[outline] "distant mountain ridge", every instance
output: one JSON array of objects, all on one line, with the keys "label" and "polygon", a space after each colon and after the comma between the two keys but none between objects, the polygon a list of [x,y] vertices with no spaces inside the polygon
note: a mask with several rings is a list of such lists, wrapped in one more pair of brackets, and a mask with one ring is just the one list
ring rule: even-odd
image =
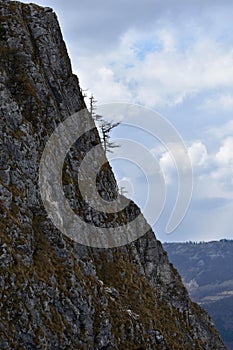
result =
[{"label": "distant mountain ridge", "polygon": [[198,303],[207,310],[213,319],[216,326],[229,350],[233,350],[233,240],[223,239],[219,241],[204,242],[196,243],[191,242],[181,243],[164,243],[163,246],[167,252],[170,260],[181,275],[183,281],[193,301]]}]

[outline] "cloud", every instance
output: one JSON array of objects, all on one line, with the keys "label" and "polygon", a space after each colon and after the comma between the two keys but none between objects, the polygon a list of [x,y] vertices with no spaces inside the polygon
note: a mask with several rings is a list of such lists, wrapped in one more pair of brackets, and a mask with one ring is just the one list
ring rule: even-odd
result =
[{"label": "cloud", "polygon": [[[204,173],[206,168],[209,164],[210,158],[207,151],[206,147],[201,141],[197,140],[192,143],[190,147],[187,148],[188,155],[194,171],[197,176]],[[177,181],[177,177],[176,172],[177,172],[176,165],[169,151],[164,151],[164,148],[158,147],[151,150],[151,152],[155,157],[159,158],[159,163],[161,170],[164,175],[166,183],[169,184],[173,183]],[[177,148],[177,153],[174,144],[173,148],[176,153],[176,156],[180,165],[185,162],[180,158]]]},{"label": "cloud", "polygon": [[[206,23],[208,29],[213,21],[218,23],[222,28],[222,23],[227,23],[226,19],[231,17],[232,4],[231,0],[224,0],[220,2],[217,0],[208,0],[204,1],[198,0],[192,0],[188,1],[182,0],[167,0],[163,1],[159,0],[146,0],[136,2],[132,0],[117,0],[119,1],[111,0],[107,1],[103,0],[96,1],[90,0],[79,2],[75,0],[70,0],[67,3],[62,0],[37,0],[36,2],[44,6],[52,6],[58,14],[61,21],[63,29],[69,39],[78,46],[85,46],[90,49],[93,48],[96,53],[98,47],[103,50],[108,50],[115,45],[120,36],[131,28],[139,28],[140,30],[149,29],[156,23],[160,25],[162,20],[166,20],[173,23],[177,26],[184,22],[185,18],[189,18],[188,26],[192,26],[192,19]],[[32,2],[29,0],[24,0],[24,2]]]},{"label": "cloud", "polygon": [[[111,0],[106,3],[102,0],[97,2],[90,0],[78,3],[74,0],[70,0],[68,4],[60,0],[38,0],[39,4],[54,7],[58,13],[71,56],[74,69],[78,75],[83,88],[88,87],[100,102],[124,101],[138,103],[154,108],[178,105],[182,104],[185,99],[202,94],[209,90],[214,91],[224,88],[233,88],[233,59],[232,48],[229,44],[233,39],[230,14],[233,8],[233,4],[226,0],[221,2],[208,0],[204,2],[192,0],[188,2],[181,0],[174,2],[173,0],[159,1],[148,0],[144,2],[126,1],[120,0],[116,2]],[[219,97],[219,107],[230,108],[232,104],[232,96]],[[207,98],[204,104],[206,108],[213,108],[217,100]]]},{"label": "cloud", "polygon": [[[233,137],[219,140],[216,145],[216,150],[207,151],[207,146],[203,140],[194,140],[188,148],[188,152],[193,168],[193,175],[194,187],[192,199],[188,214],[180,228],[169,239],[170,240],[194,239],[199,240],[205,240],[209,237],[218,239],[225,232],[229,232],[231,225],[231,218],[228,216],[233,205],[233,155],[231,150],[233,149]],[[175,199],[178,180],[176,175],[176,169],[172,158],[169,153],[158,147],[151,151],[160,160],[159,163],[166,180],[166,185],[169,186],[168,205],[172,207]],[[165,241],[168,240],[163,234],[160,238]],[[159,230],[163,230],[163,221],[162,223]]]},{"label": "cloud", "polygon": [[164,152],[161,156],[159,162],[160,167],[164,176],[164,177],[166,184],[170,184],[174,181],[176,168],[175,169],[175,165],[173,159],[168,151],[166,152]]},{"label": "cloud", "polygon": [[208,153],[206,146],[202,141],[194,141],[188,149],[188,152],[193,166],[194,174],[194,198],[218,198],[233,199],[233,155],[232,151],[233,147],[233,137],[227,137],[216,142],[216,149]]},{"label": "cloud", "polygon": [[225,87],[233,87],[233,56],[230,50],[208,38],[199,38],[187,47],[181,51],[178,44],[174,46],[177,39],[172,31],[167,30],[167,36],[169,36],[171,42],[169,48],[167,42],[163,43],[162,50],[147,54],[143,62],[135,62],[132,68],[125,73],[129,81],[133,80],[138,82],[134,91],[137,101],[151,107],[165,104],[169,105],[182,103],[186,97],[191,97],[209,90],[213,90]]},{"label": "cloud", "polygon": [[216,153],[214,157],[216,168],[211,173],[211,178],[218,182],[220,187],[227,192],[226,196],[233,198],[233,151],[232,153],[233,145],[233,139],[232,137],[228,137],[224,140],[223,140],[221,145]]},{"label": "cloud", "polygon": [[229,136],[233,135],[233,120],[230,120],[225,123],[221,123],[221,125],[215,126],[212,127],[207,130],[206,133],[208,137],[211,137],[218,140],[220,139],[221,140],[225,139],[227,137],[231,137]]},{"label": "cloud", "polygon": [[167,143],[165,148],[162,144],[155,147],[150,150],[151,154],[157,159],[160,169],[160,173],[161,173],[165,181],[166,185],[178,185],[179,180],[179,176],[183,173],[188,170],[188,175],[192,174],[192,170],[191,159],[187,148],[182,146],[180,143]]},{"label": "cloud", "polygon": [[202,166],[205,166],[208,160],[208,155],[206,147],[201,141],[195,141],[188,149],[188,154],[190,158],[192,164],[194,168]]},{"label": "cloud", "polygon": [[[79,73],[81,84],[90,88],[101,102],[112,102],[112,100],[138,103],[153,108],[160,108],[164,106],[173,106],[182,104],[186,99],[208,93],[213,93],[221,89],[233,89],[233,55],[230,47],[205,33],[200,34],[196,27],[196,34],[192,32],[192,40],[182,34],[184,28],[177,29],[171,26],[155,29],[149,32],[141,32],[137,30],[129,30],[122,35],[117,45],[106,53],[99,52],[97,56],[79,57],[72,62]],[[209,109],[217,105],[221,108],[229,109],[233,102],[232,95],[220,96],[219,101],[208,99],[199,103]],[[187,46],[182,45],[187,40]]]},{"label": "cloud", "polygon": [[228,138],[224,140],[222,145],[216,155],[216,159],[220,164],[221,165],[227,165],[232,166],[233,164],[233,137],[228,137]]},{"label": "cloud", "polygon": [[101,96],[101,100],[110,102],[123,101],[129,101],[132,99],[130,91],[119,81],[115,80],[114,74],[112,70],[105,66],[101,66],[93,73],[89,74],[86,80],[87,87],[92,86],[91,91],[95,91],[95,96]]},{"label": "cloud", "polygon": [[230,111],[233,109],[233,94],[230,94],[228,93],[224,95],[218,95],[214,97],[209,98],[205,100],[202,106],[202,108],[206,109]]}]

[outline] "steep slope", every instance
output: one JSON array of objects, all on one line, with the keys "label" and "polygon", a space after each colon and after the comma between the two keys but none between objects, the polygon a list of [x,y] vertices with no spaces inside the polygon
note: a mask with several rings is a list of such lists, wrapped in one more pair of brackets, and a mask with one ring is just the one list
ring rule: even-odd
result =
[{"label": "steep slope", "polygon": [[208,311],[212,318],[225,343],[228,345],[228,349],[233,349],[233,240],[222,240],[218,241],[195,243],[167,243],[163,245],[167,251],[170,259],[181,275],[184,283],[188,290],[192,299]]},{"label": "steep slope", "polygon": [[[38,182],[39,163],[45,144],[57,125],[69,116],[85,107],[77,77],[72,74],[71,66],[56,17],[51,9],[4,0],[0,9],[0,73],[1,117],[0,128],[1,151],[0,166],[0,193],[1,209],[0,232],[0,317],[0,349],[179,349],[225,349],[208,315],[190,300],[178,274],[170,265],[166,254],[151,230],[137,241],[119,248],[105,249],[90,248],[73,242],[56,229],[48,217],[40,197]],[[84,122],[93,125],[93,129],[78,140],[67,155],[63,171],[64,192],[78,215],[85,221],[96,224],[110,225],[122,225],[139,214],[139,209],[132,203],[117,218],[109,216],[103,223],[103,216],[89,208],[77,187],[77,169],[85,153],[100,141],[93,121],[87,113],[79,122],[81,127]],[[117,186],[110,167],[107,162],[99,174],[98,187],[104,197],[109,200],[117,196]],[[138,229],[143,231],[146,224],[143,220]]]}]

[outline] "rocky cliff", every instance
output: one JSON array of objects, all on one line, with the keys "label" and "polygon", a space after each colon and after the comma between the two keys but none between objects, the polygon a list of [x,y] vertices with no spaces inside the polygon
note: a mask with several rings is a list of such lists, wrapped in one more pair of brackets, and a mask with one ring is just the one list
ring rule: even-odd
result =
[{"label": "rocky cliff", "polygon": [[[0,93],[1,97],[0,124],[1,155],[0,160],[0,199],[1,205],[0,236],[0,349],[176,349],[225,349],[208,315],[190,300],[178,274],[169,263],[167,255],[151,230],[141,238],[125,246],[108,249],[93,248],[76,243],[62,234],[52,223],[48,217],[41,200],[38,182],[39,163],[45,144],[57,125],[71,115],[85,107],[78,80],[72,73],[71,66],[56,16],[51,9],[7,0],[0,0]],[[85,221],[105,225],[121,225],[139,214],[139,209],[132,203],[117,218],[105,217],[88,207],[77,186],[77,170],[84,153],[100,142],[92,117],[86,113],[85,119],[78,122],[93,125],[93,129],[78,140],[67,155],[63,171],[63,189],[75,212]],[[107,162],[99,173],[98,186],[102,196],[109,200],[117,195],[117,186],[110,167]],[[143,231],[143,221],[137,229]]]}]

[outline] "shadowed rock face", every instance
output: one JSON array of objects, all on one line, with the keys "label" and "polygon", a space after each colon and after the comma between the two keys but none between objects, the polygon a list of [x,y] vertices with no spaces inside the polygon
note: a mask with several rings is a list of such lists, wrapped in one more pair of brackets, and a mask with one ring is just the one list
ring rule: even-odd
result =
[{"label": "shadowed rock face", "polygon": [[[70,62],[56,17],[51,9],[4,0],[0,5],[0,93],[1,97],[0,124],[1,155],[0,160],[0,194],[1,208],[0,231],[0,317],[0,349],[190,349],[225,349],[208,315],[199,307],[191,302],[178,274],[169,263],[168,257],[150,229],[141,239],[122,247],[109,249],[98,249],[79,245],[60,233],[48,218],[39,194],[38,177],[39,163],[45,144],[57,125],[69,116],[85,107],[77,77],[72,74]],[[80,194],[77,184],[77,171],[80,161],[89,149],[100,142],[93,120],[87,113],[85,120],[79,120],[80,125],[85,122],[93,123],[93,130],[76,142],[67,156],[63,171],[64,191],[74,210],[83,220],[93,223],[104,220],[89,208]],[[114,198],[118,192],[115,179],[108,162],[99,174],[98,187],[106,198]],[[120,224],[131,220],[140,213],[135,204],[131,203],[113,225]],[[145,221],[137,229],[143,232]]]}]

